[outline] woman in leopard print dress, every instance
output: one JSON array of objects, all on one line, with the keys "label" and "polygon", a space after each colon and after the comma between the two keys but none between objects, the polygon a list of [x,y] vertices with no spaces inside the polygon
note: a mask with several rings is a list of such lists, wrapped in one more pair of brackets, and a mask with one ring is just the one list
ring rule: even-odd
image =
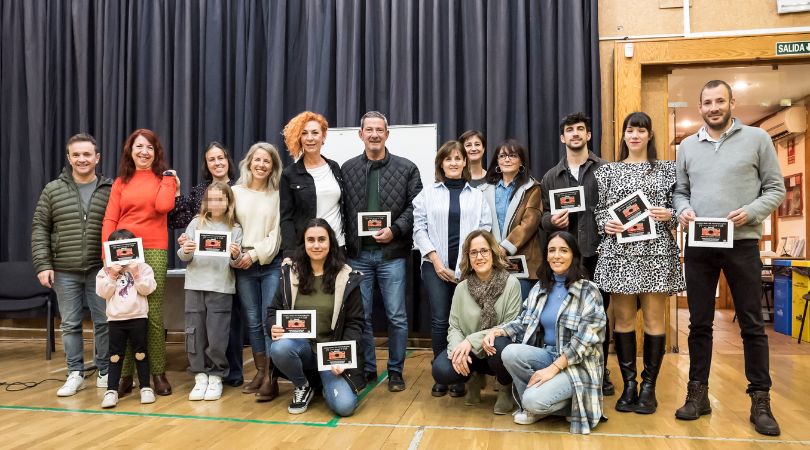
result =
[{"label": "woman in leopard print dress", "polygon": [[[618,162],[604,165],[595,172],[600,196],[596,211],[597,222],[602,239],[594,279],[601,289],[610,292],[615,316],[614,342],[625,388],[616,405],[617,411],[650,414],[656,411],[655,384],[665,351],[665,309],[667,296],[685,289],[678,248],[673,236],[677,223],[672,204],[672,197],[675,181],[675,161],[658,161],[650,116],[642,112],[633,112],[625,118],[623,125],[624,134]],[[618,243],[616,235],[622,232],[622,224],[609,215],[609,207],[639,189],[645,194],[652,206],[650,216],[642,221],[655,228],[657,235],[655,239]],[[640,390],[636,381],[636,344],[635,321],[637,305],[640,301],[644,323],[644,368]]]}]

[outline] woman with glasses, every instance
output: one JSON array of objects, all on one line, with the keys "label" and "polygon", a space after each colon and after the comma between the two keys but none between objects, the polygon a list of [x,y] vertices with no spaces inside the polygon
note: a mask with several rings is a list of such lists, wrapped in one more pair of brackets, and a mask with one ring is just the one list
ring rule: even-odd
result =
[{"label": "woman with glasses", "polygon": [[[448,321],[453,293],[461,275],[460,264],[462,256],[462,244],[467,235],[474,230],[482,229],[489,231],[491,227],[491,216],[488,205],[483,200],[483,192],[468,185],[469,175],[466,152],[459,141],[449,141],[441,146],[435,157],[435,183],[425,187],[413,201],[414,209],[414,223],[413,232],[414,242],[422,256],[421,272],[423,284],[429,300],[431,312],[431,336],[434,360],[447,348]],[[451,396],[458,397],[465,395],[464,383],[455,384],[451,387],[437,382],[432,389],[432,395],[438,397],[444,396],[450,391]]]},{"label": "woman with glasses", "polygon": [[496,149],[496,156],[490,164],[487,175],[488,184],[481,187],[493,216],[492,233],[507,256],[521,255],[525,257],[528,276],[520,280],[522,298],[526,297],[538,278],[538,273],[542,260],[542,236],[540,228],[542,213],[542,195],[539,183],[532,178],[529,167],[528,152],[518,141],[512,139],[502,142]]},{"label": "woman with glasses", "polygon": [[466,382],[467,392],[464,404],[475,405],[481,402],[480,391],[485,386],[485,375],[495,375],[501,386],[494,409],[494,414],[507,414],[512,412],[514,405],[511,393],[512,378],[506,370],[501,359],[502,349],[511,342],[505,337],[496,338],[492,349],[486,352],[482,345],[483,339],[491,328],[502,325],[514,319],[521,310],[520,282],[506,271],[506,262],[495,238],[489,231],[476,230],[467,235],[462,250],[461,270],[463,279],[455,289],[450,312],[447,349],[439,354],[432,366],[432,374],[437,383],[444,385],[455,385]]}]

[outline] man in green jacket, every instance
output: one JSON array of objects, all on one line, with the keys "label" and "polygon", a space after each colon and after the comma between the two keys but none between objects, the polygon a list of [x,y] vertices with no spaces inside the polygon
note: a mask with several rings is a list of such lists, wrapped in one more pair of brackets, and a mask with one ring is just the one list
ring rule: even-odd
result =
[{"label": "man in green jacket", "polygon": [[71,396],[84,387],[84,353],[82,331],[83,305],[88,305],[94,326],[95,352],[95,363],[98,370],[96,384],[100,388],[107,389],[108,347],[108,331],[105,300],[96,295],[96,275],[101,266],[101,227],[113,180],[95,174],[100,155],[93,136],[84,133],[72,136],[67,143],[67,164],[59,177],[46,185],[41,194],[32,220],[32,258],[41,285],[55,290],[60,310],[62,338],[68,369],[67,382],[56,392],[59,397]]}]

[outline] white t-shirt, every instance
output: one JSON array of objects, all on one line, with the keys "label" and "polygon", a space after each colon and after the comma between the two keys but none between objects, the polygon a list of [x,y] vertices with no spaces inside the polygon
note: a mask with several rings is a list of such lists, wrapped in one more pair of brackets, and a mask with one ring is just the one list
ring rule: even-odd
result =
[{"label": "white t-shirt", "polygon": [[577,166],[569,165],[569,171],[572,176],[578,181],[579,181],[579,169],[582,165],[575,165]]},{"label": "white t-shirt", "polygon": [[316,217],[326,220],[334,230],[340,247],[345,244],[345,238],[343,232],[340,208],[340,200],[341,194],[340,187],[331,170],[329,164],[325,164],[319,167],[305,170],[313,177],[316,189],[316,197],[317,201],[316,210]]}]

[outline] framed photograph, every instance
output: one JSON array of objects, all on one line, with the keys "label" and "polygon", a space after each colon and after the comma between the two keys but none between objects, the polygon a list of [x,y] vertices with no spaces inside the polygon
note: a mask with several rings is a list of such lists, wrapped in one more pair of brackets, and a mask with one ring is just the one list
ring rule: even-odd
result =
[{"label": "framed photograph", "polygon": [[276,324],[284,328],[285,332],[281,337],[288,338],[314,339],[316,336],[316,310],[276,310]]},{"label": "framed photograph", "polygon": [[358,212],[358,236],[374,236],[379,231],[387,227],[389,227],[391,218],[391,212]]},{"label": "framed photograph", "polygon": [[113,264],[126,265],[132,263],[145,262],[142,241],[141,237],[140,238],[128,239],[112,241],[107,241],[103,243],[103,247],[105,256],[105,262],[108,267]]},{"label": "framed photograph", "polygon": [[784,181],[786,194],[782,204],[778,208],[778,217],[799,217],[803,216],[802,189],[802,174],[800,173],[784,177]]},{"label": "framed photograph", "polygon": [[616,235],[617,243],[626,243],[633,242],[656,239],[658,236],[657,231],[652,218],[648,216],[647,218],[630,226],[620,233]]},{"label": "framed photograph", "polygon": [[214,256],[223,257],[230,257],[231,232],[214,231],[204,230],[196,230],[194,240],[197,244],[194,255]]},{"label": "framed photograph", "polygon": [[347,369],[357,368],[356,349],[356,341],[339,341],[335,342],[317,343],[317,350],[316,348],[318,371],[329,371],[331,365],[339,365]]},{"label": "framed photograph", "polygon": [[507,261],[507,265],[506,270],[512,275],[520,279],[525,278],[529,278],[529,274],[527,265],[525,255],[516,255],[512,256],[506,256]]},{"label": "framed photograph", "polygon": [[651,206],[645,194],[640,189],[625,197],[618,202],[610,206],[608,210],[611,217],[621,223],[624,230],[641,221],[650,215],[650,210]]},{"label": "framed photograph", "polygon": [[553,214],[565,210],[571,212],[586,211],[584,192],[584,187],[582,186],[568,188],[556,189],[549,191],[550,211]]},{"label": "framed photograph", "polygon": [[733,238],[734,224],[730,220],[723,218],[697,218],[689,223],[688,245],[694,247],[704,247],[733,248]]}]

